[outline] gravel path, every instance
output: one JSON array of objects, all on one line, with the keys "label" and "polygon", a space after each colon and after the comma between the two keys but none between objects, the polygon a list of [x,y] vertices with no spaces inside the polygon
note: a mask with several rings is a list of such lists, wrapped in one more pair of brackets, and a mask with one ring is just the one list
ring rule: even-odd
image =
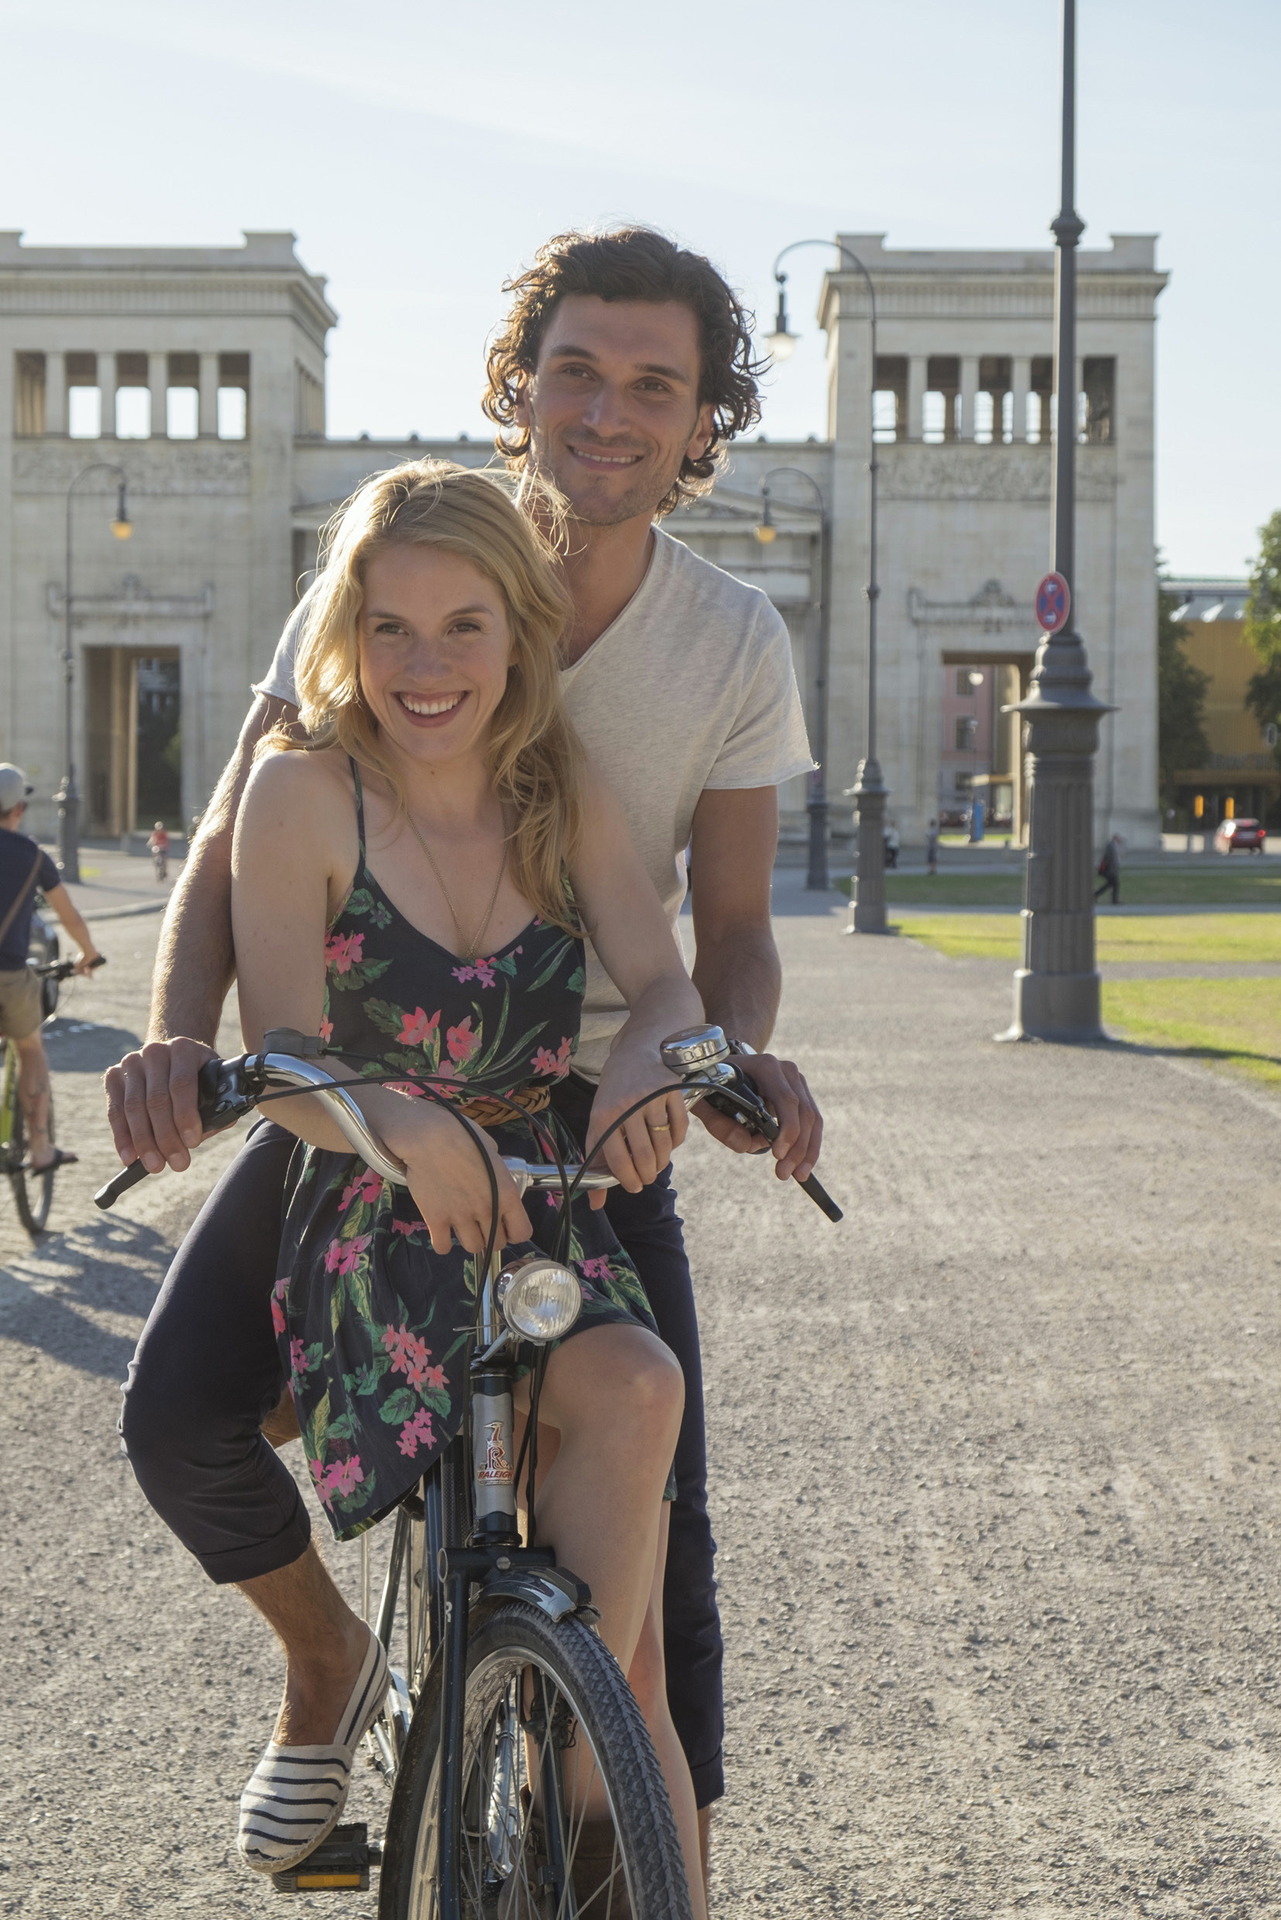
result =
[{"label": "gravel path", "polygon": [[[834,1228],[801,1195],[700,1139],[687,1152],[682,1176],[704,1321],[730,1686],[730,1792],[717,1831],[715,1913],[1056,1920],[1069,1915],[1254,1916],[1281,1906],[1276,1431],[1280,1101],[1142,1048],[994,1047],[1010,1011],[1007,964],[948,961],[906,940],[843,940],[838,916],[791,911],[779,919],[789,992],[779,1042],[804,1061],[831,1118],[823,1175],[849,1216]],[[0,1351],[7,1420],[3,1834],[0,1911],[63,1920],[98,1914],[267,1915],[276,1898],[232,1863],[234,1801],[264,1739],[278,1680],[270,1640],[233,1593],[211,1589],[142,1503],[114,1438],[118,1381],[173,1244],[231,1145],[207,1148],[198,1174],[144,1185],[110,1217],[93,1216],[86,1198],[113,1163],[97,1129],[96,1073],[139,1026],[152,920],[102,930],[113,966],[79,992],[55,1041],[63,1137],[90,1148],[58,1194],[66,1231],[27,1251],[0,1194]],[[292,1911],[373,1915],[373,1899],[300,1898]],[[382,1789],[362,1776],[353,1813],[377,1819]],[[332,1556],[349,1579],[355,1550]]]}]

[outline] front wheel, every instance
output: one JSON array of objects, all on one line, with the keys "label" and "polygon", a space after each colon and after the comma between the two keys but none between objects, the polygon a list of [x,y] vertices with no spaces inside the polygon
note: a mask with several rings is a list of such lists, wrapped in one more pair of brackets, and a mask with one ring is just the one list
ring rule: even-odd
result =
[{"label": "front wheel", "polygon": [[[684,1864],[662,1772],[639,1709],[615,1660],[595,1633],[577,1618],[553,1624],[532,1607],[512,1602],[481,1620],[469,1642],[464,1720],[461,1861],[461,1920],[618,1920],[691,1920]],[[438,1874],[439,1688],[433,1676],[418,1704],[390,1812],[381,1878],[380,1920],[442,1920]]]},{"label": "front wheel", "polygon": [[[6,1082],[13,1071],[12,1105],[9,1110],[7,1167],[16,1206],[22,1225],[33,1240],[38,1239],[46,1227],[52,1204],[56,1164],[39,1173],[22,1167],[28,1152],[24,1118],[16,1093],[16,1062],[11,1048],[6,1063]],[[54,1140],[54,1114],[51,1094],[48,1117],[50,1143]],[[6,1083],[5,1094],[6,1108],[9,1104],[10,1089]]]}]

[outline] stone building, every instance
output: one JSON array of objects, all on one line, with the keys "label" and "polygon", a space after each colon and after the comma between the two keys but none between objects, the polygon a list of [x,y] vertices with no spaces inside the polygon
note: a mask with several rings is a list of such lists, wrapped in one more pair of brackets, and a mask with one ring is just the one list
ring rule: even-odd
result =
[{"label": "stone building", "polygon": [[[248,696],[314,558],[317,529],[363,476],[405,458],[432,455],[484,465],[492,451],[481,441],[327,439],[325,434],[325,341],[337,317],[287,234],[247,233],[238,249],[28,248],[11,232],[0,241],[0,497],[0,756],[21,761],[40,790],[32,824],[48,834],[65,754],[62,701],[70,549],[74,742],[87,835],[118,835],[163,814],[177,823],[202,808],[236,736]],[[818,315],[829,336],[830,400],[827,440],[741,442],[713,494],[668,524],[706,557],[765,588],[787,618],[811,714],[817,710],[822,497],[831,531],[829,794],[854,781],[865,729],[868,442],[874,420],[881,480],[881,758],[903,839],[918,841],[947,788],[947,676],[976,667],[990,686],[990,737],[967,771],[1020,829],[1019,728],[997,710],[1024,687],[1038,637],[1030,605],[1049,550],[1052,254],[888,251],[879,235],[843,237],[873,275],[880,313],[874,392],[867,292],[852,270],[827,276]],[[1110,250],[1081,253],[1077,428],[1081,439],[1078,610],[1100,696],[1120,709],[1104,728],[1097,787],[1099,827],[1146,846],[1157,836],[1153,520],[1153,347],[1155,298],[1164,284],[1149,237],[1116,237]],[[128,544],[113,537],[119,469],[127,480]],[[802,828],[804,781],[783,795],[787,830]],[[758,540],[763,486],[768,485],[776,540]]]}]

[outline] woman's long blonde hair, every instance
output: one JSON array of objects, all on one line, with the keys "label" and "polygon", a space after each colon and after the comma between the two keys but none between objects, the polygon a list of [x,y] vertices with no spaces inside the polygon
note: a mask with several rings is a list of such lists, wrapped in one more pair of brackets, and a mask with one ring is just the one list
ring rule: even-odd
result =
[{"label": "woman's long blonde hair", "polygon": [[361,689],[359,627],[368,561],[375,552],[391,546],[440,547],[473,563],[503,594],[512,637],[512,655],[506,688],[490,724],[486,755],[496,792],[515,822],[509,845],[512,878],[539,917],[578,933],[565,885],[565,868],[578,842],[582,818],[582,748],[561,703],[559,647],[571,610],[546,539],[493,478],[450,463],[424,459],[372,476],[352,495],[323,531],[322,561],[297,654],[295,675],[305,741],[277,732],[273,745],[318,748],[335,745],[384,776],[404,808],[404,784]]}]

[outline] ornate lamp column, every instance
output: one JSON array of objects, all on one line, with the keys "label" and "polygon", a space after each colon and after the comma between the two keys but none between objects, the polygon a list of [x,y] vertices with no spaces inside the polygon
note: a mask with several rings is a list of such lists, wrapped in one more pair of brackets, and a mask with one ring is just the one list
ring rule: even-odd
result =
[{"label": "ornate lamp column", "polygon": [[[1067,629],[1042,636],[1027,698],[1006,710],[1024,716],[1030,783],[1023,964],[1015,973],[1013,1023],[1003,1038],[1085,1042],[1101,1040],[1100,981],[1096,966],[1093,891],[1093,765],[1102,717],[1113,709],[1093,697],[1086,654],[1070,602]],[[1075,0],[1063,0],[1062,186],[1060,211],[1052,226],[1057,245],[1055,278],[1057,418],[1053,483],[1053,569],[1064,577],[1071,597],[1075,587],[1076,250],[1084,225],[1075,209]]]}]

